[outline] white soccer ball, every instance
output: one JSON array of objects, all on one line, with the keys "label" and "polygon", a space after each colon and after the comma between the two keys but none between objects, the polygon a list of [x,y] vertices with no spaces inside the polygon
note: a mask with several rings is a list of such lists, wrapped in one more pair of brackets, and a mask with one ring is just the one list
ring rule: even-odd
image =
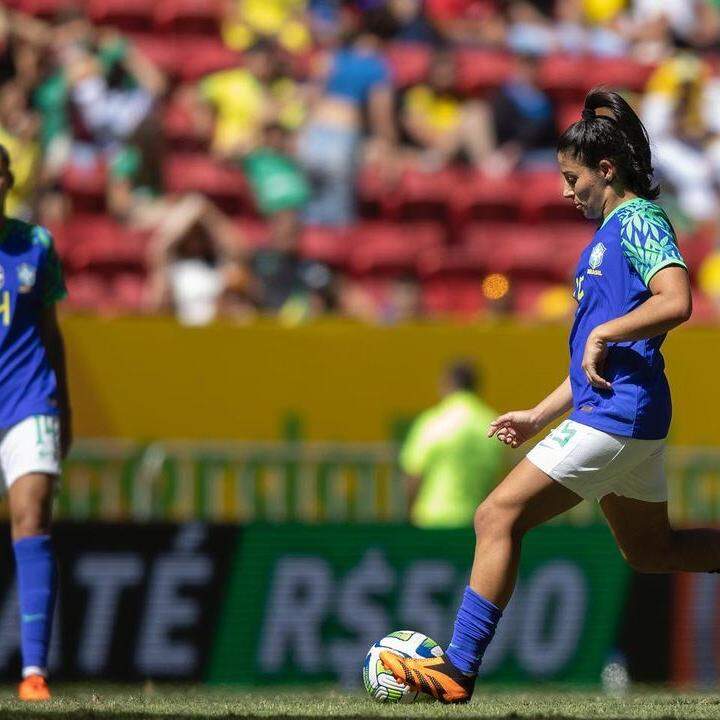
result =
[{"label": "white soccer ball", "polygon": [[422,633],[410,630],[403,630],[391,633],[373,645],[366,656],[363,666],[363,677],[364,685],[371,698],[379,702],[388,703],[412,703],[417,699],[420,693],[397,679],[383,664],[380,659],[380,653],[387,650],[407,658],[426,658],[437,657],[442,654],[442,648],[434,641]]}]

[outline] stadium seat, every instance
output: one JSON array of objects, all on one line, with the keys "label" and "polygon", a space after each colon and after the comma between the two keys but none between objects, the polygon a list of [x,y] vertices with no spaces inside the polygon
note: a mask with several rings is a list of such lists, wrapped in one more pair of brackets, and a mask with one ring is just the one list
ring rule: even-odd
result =
[{"label": "stadium seat", "polygon": [[571,100],[560,103],[557,108],[556,113],[556,127],[559,134],[563,132],[572,124],[581,119],[583,104],[582,100],[576,101]]},{"label": "stadium seat", "polygon": [[713,234],[709,232],[695,232],[697,233],[679,236],[679,246],[684,259],[687,264],[691,277],[694,278],[706,256],[713,250],[715,244]]},{"label": "stadium seat", "polygon": [[236,214],[242,211],[252,212],[254,205],[246,179],[240,170],[220,163],[203,153],[173,153],[166,158],[163,169],[164,182],[167,192],[174,193],[200,192],[207,195],[229,212]]},{"label": "stadium seat", "polygon": [[710,324],[717,325],[718,310],[712,300],[706,296],[703,292],[698,289],[693,289],[693,311],[690,322],[697,324]]},{"label": "stadium seat", "polygon": [[472,318],[483,312],[487,303],[482,291],[481,279],[468,278],[437,278],[424,281],[422,287],[423,308],[430,316],[452,316],[466,318]]},{"label": "stadium seat", "polygon": [[444,232],[442,226],[435,223],[409,223],[367,222],[349,230],[350,253],[349,260],[351,272],[358,275],[375,274],[389,276],[411,273],[415,273],[421,253],[432,247],[442,246]]},{"label": "stadium seat", "polygon": [[191,33],[207,35],[217,35],[219,28],[219,22],[222,12],[221,3],[217,0],[160,0],[155,4],[154,15],[156,26],[164,32],[179,33]]},{"label": "stadium seat", "polygon": [[460,92],[468,94],[483,93],[497,88],[513,73],[515,66],[515,59],[511,54],[496,51],[469,49],[461,49],[456,53],[457,63],[457,88]]},{"label": "stadium seat", "polygon": [[145,278],[142,274],[124,272],[117,275],[113,280],[111,286],[111,293],[114,301],[117,305],[118,309],[127,312],[139,312],[144,308],[146,295],[146,283]]},{"label": "stadium seat", "polygon": [[180,76],[181,66],[180,49],[177,42],[174,38],[145,32],[141,33],[131,33],[129,36],[134,46],[145,55],[165,73],[175,78]]},{"label": "stadium seat", "polygon": [[462,180],[453,187],[450,197],[450,202],[455,221],[458,226],[471,219],[481,220],[510,220],[519,218],[521,198],[521,189],[515,177],[492,177],[476,172],[468,172]]},{"label": "stadium seat", "polygon": [[306,227],[303,232],[300,244],[300,252],[302,256],[322,262],[334,267],[343,267],[347,262],[350,250],[347,230],[319,227]]},{"label": "stadium seat", "polygon": [[15,3],[16,7],[23,12],[33,15],[40,18],[49,19],[53,18],[60,11],[77,8],[83,4],[75,0],[19,0],[19,2]]},{"label": "stadium seat", "polygon": [[153,5],[145,0],[87,0],[87,8],[89,16],[94,23],[112,25],[126,31],[142,31],[150,26],[153,21]]},{"label": "stadium seat", "polygon": [[221,70],[242,65],[242,56],[226,47],[219,38],[200,35],[183,35],[181,36],[172,36],[177,48],[178,74],[183,81],[194,82],[206,75]]},{"label": "stadium seat", "polygon": [[407,87],[424,81],[429,70],[431,55],[431,50],[429,46],[421,43],[396,42],[388,45],[385,51],[385,56],[391,68],[393,82],[396,87]]},{"label": "stadium seat", "polygon": [[66,165],[61,177],[61,184],[64,191],[68,193],[71,198],[74,211],[83,211],[87,212],[102,211],[105,207],[105,198],[107,182],[107,168],[104,162],[98,161],[90,165],[84,166],[73,164]]},{"label": "stadium seat", "polygon": [[268,244],[269,238],[269,228],[267,222],[251,216],[243,216],[235,219],[235,224],[242,235],[244,245],[249,253]]},{"label": "stadium seat", "polygon": [[445,168],[440,170],[429,172],[413,169],[406,170],[402,175],[394,192],[389,193],[386,202],[386,207],[391,210],[394,215],[406,219],[419,220],[441,220],[449,218],[451,203],[451,197],[462,181],[462,172],[452,168]]},{"label": "stadium seat", "polygon": [[598,60],[581,56],[562,54],[552,54],[543,59],[539,72],[539,82],[541,86],[558,100],[581,102],[587,90],[587,86],[584,75],[587,64]]},{"label": "stadium seat", "polygon": [[541,222],[549,220],[566,220],[570,221],[582,219],[582,215],[569,199],[562,197],[563,187],[562,177],[558,170],[528,172],[516,177],[515,184],[520,195],[520,209],[522,217],[526,222]]},{"label": "stadium seat", "polygon": [[619,57],[617,58],[592,58],[586,63],[582,74],[586,90],[598,86],[602,86],[615,89],[625,89],[638,92],[643,90],[654,68],[652,64],[638,62],[630,57]]},{"label": "stadium seat", "polygon": [[113,275],[123,271],[141,273],[145,270],[147,239],[145,235],[128,230],[105,215],[76,215],[67,223],[66,230],[73,243],[67,248],[66,257],[70,268],[75,273],[91,271],[99,275]]},{"label": "stadium seat", "polygon": [[101,277],[90,273],[84,273],[76,275],[71,275],[66,278],[68,297],[64,304],[68,308],[77,311],[95,312],[101,307],[107,303],[108,287],[107,281]]},{"label": "stadium seat", "polygon": [[189,111],[185,105],[171,100],[164,108],[162,120],[165,137],[174,151],[198,152],[207,150],[208,139],[198,134]]},{"label": "stadium seat", "polygon": [[499,272],[511,276],[566,281],[576,267],[581,250],[592,239],[592,228],[582,223],[549,223],[534,225],[495,222],[491,223],[472,223],[466,229],[463,240],[467,252],[486,259],[488,271]]}]

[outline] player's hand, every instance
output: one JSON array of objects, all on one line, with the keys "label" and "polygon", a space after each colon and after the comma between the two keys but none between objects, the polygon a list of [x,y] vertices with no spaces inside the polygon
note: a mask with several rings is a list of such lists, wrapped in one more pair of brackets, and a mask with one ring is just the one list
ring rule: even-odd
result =
[{"label": "player's hand", "polygon": [[490,423],[488,430],[488,437],[496,436],[499,441],[514,448],[518,447],[541,430],[542,426],[533,411],[529,410],[514,411],[503,414]]},{"label": "player's hand", "polygon": [[582,362],[582,367],[591,386],[600,389],[607,390],[612,388],[611,383],[606,380],[602,375],[608,352],[607,342],[597,335],[591,333],[587,341]]}]

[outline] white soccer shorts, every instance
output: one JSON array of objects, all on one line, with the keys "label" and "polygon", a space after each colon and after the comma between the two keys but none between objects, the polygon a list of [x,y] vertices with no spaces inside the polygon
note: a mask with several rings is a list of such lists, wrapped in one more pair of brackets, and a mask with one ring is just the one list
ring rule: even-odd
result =
[{"label": "white soccer shorts", "polygon": [[4,491],[8,489],[18,478],[30,473],[41,473],[59,476],[61,471],[60,448],[60,426],[58,417],[49,415],[32,416],[5,430],[0,430],[0,474]]},{"label": "white soccer shorts", "polygon": [[585,499],[600,499],[610,493],[647,502],[662,502],[667,500],[667,485],[664,468],[665,440],[649,440],[626,437],[608,433],[567,419],[558,427],[554,429],[528,453],[527,459],[552,478]]}]

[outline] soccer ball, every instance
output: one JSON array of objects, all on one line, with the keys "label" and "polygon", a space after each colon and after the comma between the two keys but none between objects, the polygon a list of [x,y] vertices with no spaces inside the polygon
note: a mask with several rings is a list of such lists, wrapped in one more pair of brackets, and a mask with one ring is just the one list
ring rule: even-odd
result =
[{"label": "soccer ball", "polygon": [[363,667],[363,677],[364,685],[370,697],[379,702],[396,703],[412,703],[417,699],[420,693],[402,682],[398,681],[380,660],[380,653],[387,650],[407,658],[428,658],[440,656],[443,649],[434,641],[422,633],[410,630],[403,630],[391,633],[373,645],[366,656]]}]

